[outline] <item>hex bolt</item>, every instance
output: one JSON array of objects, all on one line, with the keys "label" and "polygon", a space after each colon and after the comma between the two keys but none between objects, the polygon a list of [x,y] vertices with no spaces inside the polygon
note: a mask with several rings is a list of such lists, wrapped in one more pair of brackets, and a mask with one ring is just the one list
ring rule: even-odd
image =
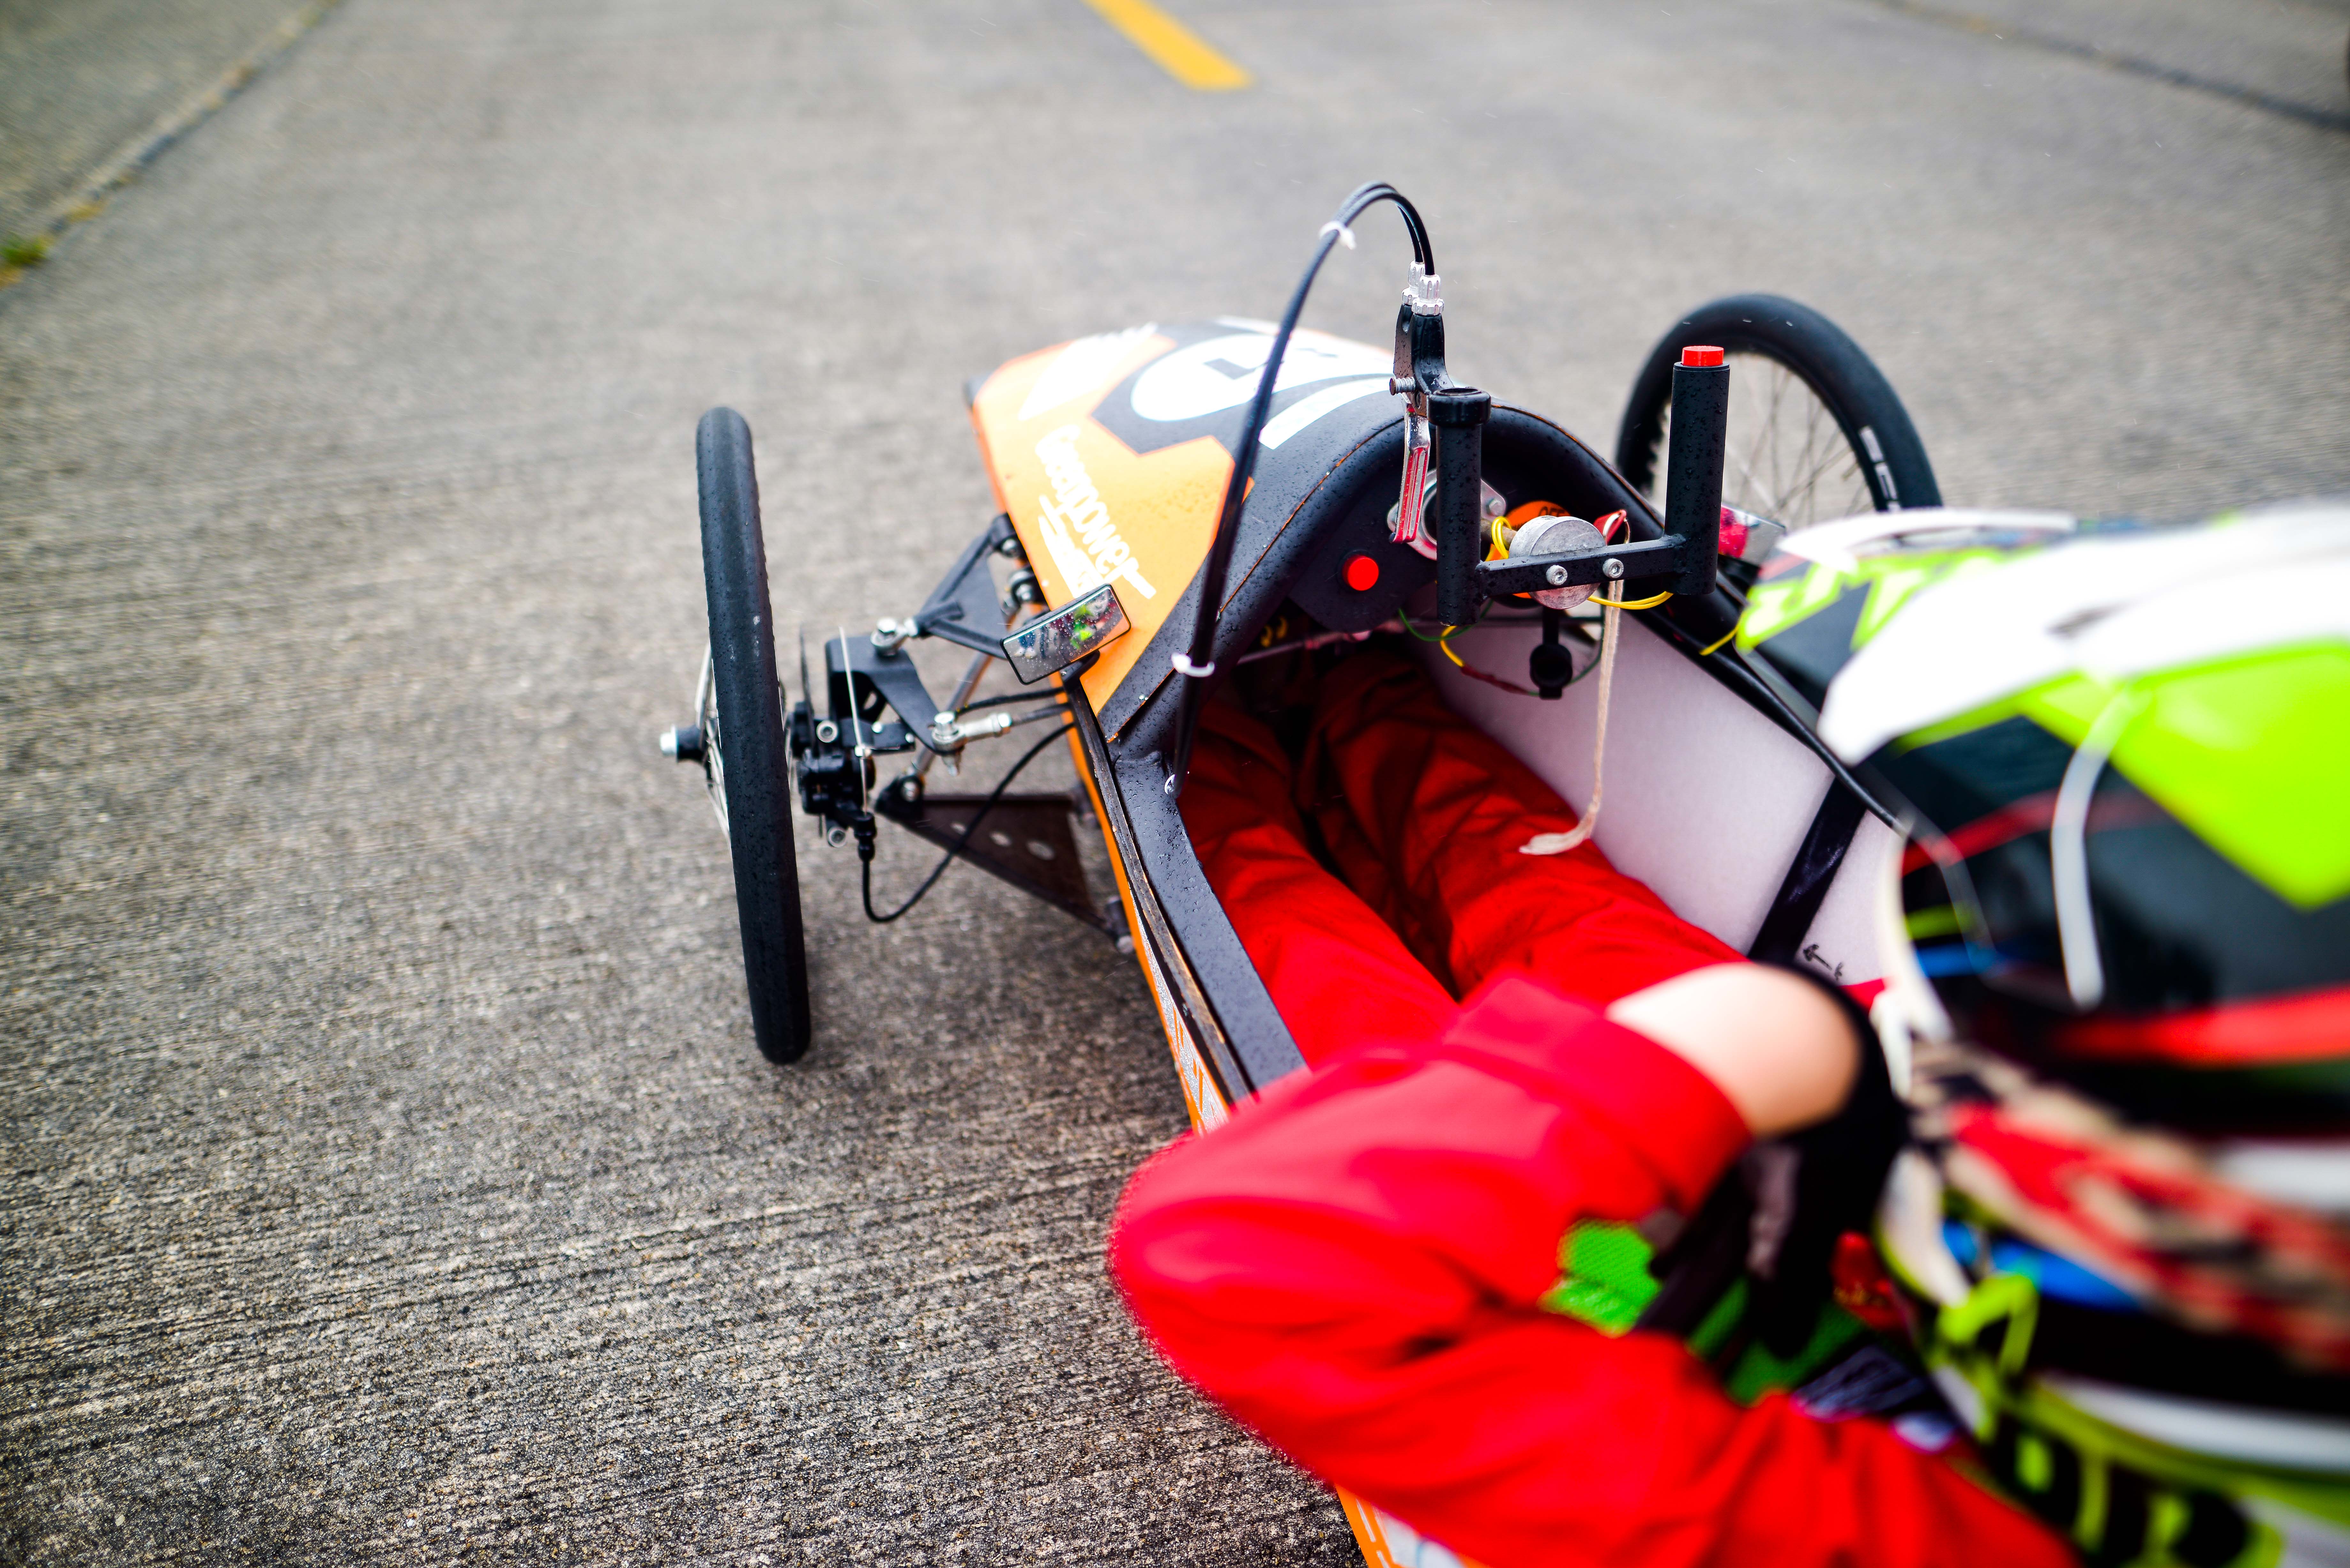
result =
[{"label": "hex bolt", "polygon": [[1567,583],[1568,572],[1564,565],[1553,565],[1546,569],[1544,576],[1547,582],[1554,587],[1563,587]]},{"label": "hex bolt", "polygon": [[1625,576],[1626,567],[1621,558],[1608,557],[1602,561],[1601,568],[1603,575],[1610,580],[1620,580]]}]

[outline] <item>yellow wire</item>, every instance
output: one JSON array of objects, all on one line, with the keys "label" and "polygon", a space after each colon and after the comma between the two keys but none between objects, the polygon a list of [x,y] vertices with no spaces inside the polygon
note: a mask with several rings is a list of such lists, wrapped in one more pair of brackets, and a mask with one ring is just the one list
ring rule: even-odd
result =
[{"label": "yellow wire", "polygon": [[1737,634],[1738,628],[1734,624],[1731,629],[1715,641],[1700,650],[1700,657],[1710,656],[1731,641]]},{"label": "yellow wire", "polygon": [[1590,604],[1627,610],[1638,610],[1656,607],[1674,596],[1668,590],[1642,599],[1631,601],[1612,600],[1595,596],[1585,601]]},{"label": "yellow wire", "polygon": [[1440,649],[1456,666],[1465,669],[1465,665],[1460,655],[1450,647],[1450,638],[1453,633],[1448,632],[1438,639]]}]

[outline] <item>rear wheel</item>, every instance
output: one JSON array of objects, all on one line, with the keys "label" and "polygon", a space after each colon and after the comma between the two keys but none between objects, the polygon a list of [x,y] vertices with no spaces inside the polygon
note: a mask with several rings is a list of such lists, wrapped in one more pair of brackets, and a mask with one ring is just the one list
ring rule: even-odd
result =
[{"label": "rear wheel", "polygon": [[753,1027],[758,1048],[771,1061],[788,1064],[804,1054],[811,1035],[806,969],[791,819],[792,790],[751,434],[740,414],[723,407],[705,413],[697,431],[698,481],[710,633],[710,677],[703,717],[707,765],[721,799],[730,845]]},{"label": "rear wheel", "polygon": [[1857,513],[1941,504],[1939,488],[1917,430],[1887,379],[1853,339],[1822,314],[1779,296],[1753,295],[1721,299],[1694,311],[1657,344],[1636,379],[1619,434],[1616,465],[1661,508],[1672,368],[1688,344],[1719,346],[1732,371],[1722,501],[1794,529]]}]

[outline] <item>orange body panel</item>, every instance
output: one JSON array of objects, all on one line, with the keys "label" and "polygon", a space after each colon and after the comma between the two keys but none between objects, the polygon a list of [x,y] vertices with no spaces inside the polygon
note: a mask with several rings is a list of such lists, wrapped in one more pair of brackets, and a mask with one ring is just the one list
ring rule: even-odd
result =
[{"label": "orange body panel", "polygon": [[1088,416],[1105,392],[1134,369],[1174,347],[1171,338],[1148,332],[1085,339],[1013,360],[990,376],[972,401],[972,416],[990,476],[1051,605],[1060,606],[1104,580],[1112,582],[1133,629],[1107,648],[1082,680],[1088,698],[1099,706],[1118,688],[1196,574],[1205,555],[1232,464],[1222,443],[1207,436],[1140,456]]},{"label": "orange body panel", "polygon": [[[1082,684],[1098,709],[1116,692],[1190,587],[1205,557],[1233,468],[1230,448],[1273,338],[1270,327],[1234,317],[1201,326],[1139,327],[1082,338],[1012,360],[987,377],[972,398],[972,421],[999,504],[1009,515],[1051,606],[1057,607],[1104,582],[1112,583],[1132,629],[1105,650]],[[1303,329],[1293,337],[1275,391],[1293,394],[1263,432],[1267,455],[1327,415],[1378,392],[1385,407],[1387,357],[1380,349]],[[1223,429],[1138,452],[1118,430],[1169,432],[1221,418]],[[1106,397],[1139,372],[1131,409],[1104,410]]]}]

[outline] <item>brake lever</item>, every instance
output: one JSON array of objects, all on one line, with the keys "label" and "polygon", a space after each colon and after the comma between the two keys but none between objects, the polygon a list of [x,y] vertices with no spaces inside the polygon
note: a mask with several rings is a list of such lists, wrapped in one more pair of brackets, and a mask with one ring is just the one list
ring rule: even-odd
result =
[{"label": "brake lever", "polygon": [[1450,383],[1443,366],[1440,280],[1415,261],[1398,313],[1390,390],[1405,398],[1405,448],[1402,481],[1390,538],[1432,560],[1437,555],[1436,541],[1421,524],[1431,450],[1429,394]]}]

